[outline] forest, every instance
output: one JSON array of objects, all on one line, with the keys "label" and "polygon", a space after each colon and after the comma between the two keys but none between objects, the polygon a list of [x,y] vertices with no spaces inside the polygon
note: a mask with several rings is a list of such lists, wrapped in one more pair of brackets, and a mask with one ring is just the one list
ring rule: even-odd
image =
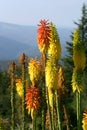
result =
[{"label": "forest", "polygon": [[62,49],[61,44],[61,40],[57,30],[56,25],[48,20],[43,19],[39,22],[37,32],[37,42],[40,53],[40,57],[28,57],[25,53],[21,54],[19,58],[15,61],[8,62],[8,69],[3,71],[0,67],[0,130],[87,130],[87,8],[86,4],[83,4],[81,17],[78,21],[73,23],[77,26],[72,33],[71,31],[70,39],[71,37],[71,42],[67,41],[66,44],[67,55],[61,57]]}]

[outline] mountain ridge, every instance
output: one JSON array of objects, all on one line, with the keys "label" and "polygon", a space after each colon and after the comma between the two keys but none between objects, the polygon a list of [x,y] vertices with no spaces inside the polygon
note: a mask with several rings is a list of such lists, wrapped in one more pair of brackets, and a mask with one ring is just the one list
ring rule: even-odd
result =
[{"label": "mountain ridge", "polygon": [[[37,38],[36,40],[37,36],[37,28],[36,26],[20,25],[0,22],[0,51],[1,57],[0,55],[0,60],[4,60],[17,58],[21,53],[26,53],[28,56],[33,57],[34,57],[40,54],[39,49],[38,51]],[[64,56],[66,52],[65,48],[66,44],[67,43],[65,42],[70,40],[70,32],[74,29],[62,28],[57,28],[60,39],[63,52],[62,56],[63,54]]]}]

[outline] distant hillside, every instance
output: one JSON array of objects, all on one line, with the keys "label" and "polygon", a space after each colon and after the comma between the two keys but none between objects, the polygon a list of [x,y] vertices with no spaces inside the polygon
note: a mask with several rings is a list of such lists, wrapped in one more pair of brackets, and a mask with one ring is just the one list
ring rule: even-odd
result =
[{"label": "distant hillside", "polygon": [[[29,56],[32,57],[38,56],[39,54],[39,52],[37,44],[37,39],[36,41],[37,35],[37,27],[31,26],[27,26],[17,25],[13,24],[5,23],[0,22],[0,60],[4,60],[13,59],[17,58],[20,54],[25,53]],[[59,34],[62,47],[62,55],[65,55],[66,53],[66,48],[65,50],[66,42],[66,41],[70,41],[70,35],[73,29],[69,28],[58,28],[58,32]]]},{"label": "distant hillside", "polygon": [[34,45],[32,44],[36,42],[37,28],[38,27],[32,26],[26,26],[13,24],[5,23],[0,22],[0,36],[2,36],[13,39],[14,40],[18,41],[22,43],[27,43],[32,45]]},{"label": "distant hillside", "polygon": [[[36,51],[37,55],[39,52],[38,50],[33,51],[34,50],[33,45],[32,47],[30,43],[29,45],[21,43],[15,40],[10,39],[5,37],[1,37],[0,35],[0,60],[4,60],[2,59],[9,60],[16,59],[21,55],[19,54],[26,53],[30,56],[34,56]],[[32,52],[32,55],[31,53]]]}]

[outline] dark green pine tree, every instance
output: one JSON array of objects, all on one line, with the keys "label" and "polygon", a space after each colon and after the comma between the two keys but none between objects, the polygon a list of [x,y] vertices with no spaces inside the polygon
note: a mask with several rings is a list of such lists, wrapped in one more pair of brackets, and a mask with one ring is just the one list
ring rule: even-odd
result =
[{"label": "dark green pine tree", "polygon": [[71,77],[73,70],[73,66],[74,66],[72,57],[73,53],[73,47],[72,49],[73,43],[72,44],[73,39],[73,32],[70,37],[71,38],[71,42],[66,42],[67,47],[66,45],[67,55],[65,55],[65,58],[64,56],[62,60],[63,64],[65,73],[65,78],[67,86],[69,86],[69,90],[71,90],[71,78],[73,77]]},{"label": "dark green pine tree", "polygon": [[10,79],[8,73],[4,71],[0,71],[0,117],[5,118],[10,118],[11,117],[11,113],[10,100],[10,88],[9,87],[10,83]]},{"label": "dark green pine tree", "polygon": [[80,31],[82,40],[83,45],[84,43],[84,48],[86,52],[86,56],[87,54],[87,7],[84,3],[82,9],[82,16],[80,20],[79,19],[79,23],[75,22],[75,23],[78,27]]}]

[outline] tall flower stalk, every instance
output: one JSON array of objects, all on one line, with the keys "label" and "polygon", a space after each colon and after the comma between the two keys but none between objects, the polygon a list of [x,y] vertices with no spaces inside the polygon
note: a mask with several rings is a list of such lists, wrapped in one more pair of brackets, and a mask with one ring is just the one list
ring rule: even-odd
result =
[{"label": "tall flower stalk", "polygon": [[20,62],[22,69],[22,130],[25,130],[26,128],[26,123],[25,118],[26,114],[25,105],[25,94],[26,86],[25,88],[26,84],[25,86],[26,78],[26,73],[25,75],[26,66],[26,55],[24,53],[20,56],[19,61]]},{"label": "tall flower stalk", "polygon": [[[52,107],[52,114],[51,112],[52,118],[52,125],[54,122],[54,117],[53,119],[54,115],[54,98],[56,101],[55,105],[56,103],[57,112],[57,116],[58,120],[57,129],[59,128],[59,130],[62,130],[61,120],[60,111],[60,107],[58,93],[58,62],[61,56],[61,49],[60,40],[55,26],[52,22],[50,25],[50,31],[51,29],[50,36],[50,44],[48,50],[48,59],[46,65],[46,70],[45,68],[46,74],[45,72],[46,76],[46,85],[48,89],[49,99],[50,107]],[[55,128],[55,127],[53,124],[52,130],[56,129]],[[53,97],[57,96],[56,97],[56,98]]]},{"label": "tall flower stalk", "polygon": [[9,69],[11,77],[11,102],[12,116],[12,130],[15,130],[15,87],[14,82],[15,84],[14,80],[15,82],[15,72],[16,66],[14,62],[10,62],[12,63],[10,64]]},{"label": "tall flower stalk", "polygon": [[31,114],[33,127],[33,130],[36,130],[36,115],[38,110],[40,106],[40,94],[38,86],[37,88],[39,77],[40,79],[41,66],[39,61],[35,59],[31,59],[29,63],[28,70],[30,78],[32,84],[28,89],[26,95],[26,109],[28,109],[28,114]]},{"label": "tall flower stalk", "polygon": [[[64,124],[66,125],[66,129],[69,130],[70,130],[70,129],[69,125],[70,127],[69,120],[69,119],[66,107],[66,99],[67,95],[66,97],[68,90],[66,86],[65,81],[65,80],[63,67],[59,65],[58,69],[59,67],[58,72],[58,91],[59,103],[63,109],[64,113],[64,121],[65,123]],[[60,114],[61,114],[61,113],[60,112]],[[60,118],[61,118],[61,117],[60,116]]]},{"label": "tall flower stalk", "polygon": [[28,114],[30,114],[32,119],[33,129],[34,130],[36,130],[36,115],[38,110],[40,106],[40,97],[39,88],[36,86],[31,85],[27,90],[26,95],[26,109],[28,110]]},{"label": "tall flower stalk", "polygon": [[[43,68],[45,72],[46,60],[46,55],[49,47],[50,41],[50,26],[48,25],[50,25],[48,21],[49,20],[41,20],[39,24],[38,25],[39,27],[37,31],[38,32],[37,39],[39,49],[42,54],[42,56],[44,59],[44,65]],[[42,130],[45,130],[45,126],[46,116],[46,110],[44,106],[42,109]],[[46,89],[45,82],[45,74],[44,72],[43,81],[42,96],[43,97],[46,99],[48,96],[48,95],[47,91],[48,92]],[[45,103],[46,105],[46,101],[45,99]],[[48,108],[49,110],[49,105]],[[47,95],[47,97],[45,96]],[[50,113],[50,110],[49,111]]]},{"label": "tall flower stalk", "polygon": [[73,56],[74,66],[75,68],[73,69],[72,82],[72,86],[73,92],[76,92],[76,96],[77,110],[77,129],[79,130],[83,129],[81,127],[81,93],[83,89],[82,79],[83,75],[83,71],[85,67],[86,63],[86,57],[82,41],[81,40],[80,32],[77,28],[74,33],[73,46]]}]

